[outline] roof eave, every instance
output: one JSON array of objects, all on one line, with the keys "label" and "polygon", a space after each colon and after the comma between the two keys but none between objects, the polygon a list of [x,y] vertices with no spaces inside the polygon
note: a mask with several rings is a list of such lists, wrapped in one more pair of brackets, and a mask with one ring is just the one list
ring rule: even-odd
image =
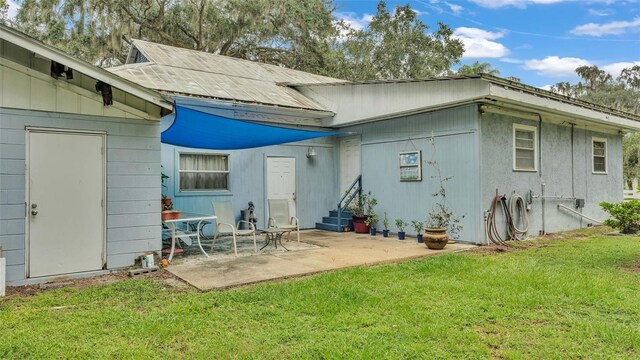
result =
[{"label": "roof eave", "polygon": [[0,38],[53,61],[63,64],[71,68],[95,79],[109,84],[117,88],[168,110],[172,110],[172,106],[171,102],[160,94],[154,91],[134,83],[108,71],[73,57],[60,50],[45,44],[24,34],[4,25],[0,24]]}]

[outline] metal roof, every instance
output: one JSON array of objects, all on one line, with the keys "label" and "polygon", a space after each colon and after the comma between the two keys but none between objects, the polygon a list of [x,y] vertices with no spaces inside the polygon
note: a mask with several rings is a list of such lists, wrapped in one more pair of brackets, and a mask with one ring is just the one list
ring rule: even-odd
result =
[{"label": "metal roof", "polygon": [[[340,82],[341,80],[267,64],[165,45],[139,40],[133,40],[132,52],[139,52],[145,62],[133,63],[107,69],[111,72],[143,86],[169,94],[179,94],[256,104],[262,104],[312,110],[327,111],[322,106],[290,87],[279,85],[283,83],[304,83],[311,84]],[[130,55],[128,61],[132,62],[135,57]]]},{"label": "metal roof", "polygon": [[339,81],[320,83],[284,83],[280,84],[296,88],[300,88],[322,86],[350,86],[384,84],[392,84],[430,82],[449,81],[475,79],[480,79],[496,85],[502,86],[506,89],[512,90],[566,103],[576,106],[626,118],[636,121],[640,121],[639,115],[611,108],[557,93],[503,78],[487,74],[480,74],[476,75],[456,75],[417,79],[403,79],[381,80],[359,81]]}]

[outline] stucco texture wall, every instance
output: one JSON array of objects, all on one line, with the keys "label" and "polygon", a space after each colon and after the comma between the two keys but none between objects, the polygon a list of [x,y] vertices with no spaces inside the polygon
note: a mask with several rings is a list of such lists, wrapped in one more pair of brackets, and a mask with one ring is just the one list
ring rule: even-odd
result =
[{"label": "stucco texture wall", "polygon": [[[480,123],[481,135],[481,169],[482,189],[481,200],[483,209],[488,209],[496,192],[510,196],[514,191],[525,197],[530,191],[539,196],[545,183],[545,195],[560,195],[585,199],[586,205],[582,211],[585,215],[602,220],[606,218],[606,214],[601,210],[598,204],[603,201],[618,202],[622,200],[623,179],[622,174],[622,139],[620,135],[604,134],[591,131],[587,128],[575,126],[573,130],[573,154],[572,150],[572,129],[570,124],[554,124],[523,119],[502,115],[485,113],[481,117]],[[540,154],[541,160],[539,166],[540,172],[513,171],[513,123],[537,127],[541,138]],[[559,203],[575,209],[573,200],[546,199],[544,209],[544,231],[548,233],[575,229],[587,226],[589,222],[558,208]],[[608,174],[592,174],[592,137],[607,138],[607,152]],[[529,235],[536,235],[543,230],[542,199],[533,199],[529,216]]]},{"label": "stucco texture wall", "polygon": [[[448,204],[456,216],[465,216],[462,222],[463,228],[457,240],[475,243],[482,241],[482,225],[480,220],[479,191],[479,171],[477,121],[477,106],[472,105],[453,109],[421,114],[346,128],[345,131],[361,134],[361,142],[363,187],[366,192],[370,191],[379,203],[375,210],[382,218],[386,211],[391,224],[390,228],[393,233],[398,230],[393,223],[396,219],[425,221],[429,210],[435,205],[433,194],[440,184],[433,176],[437,175],[435,169],[427,164],[427,160],[435,160],[439,163],[442,177],[451,177],[450,181],[445,182]],[[399,152],[416,149],[422,151],[422,181],[410,182],[400,181],[399,166]],[[408,234],[415,235],[415,231],[409,226],[405,230]],[[435,140],[435,148],[428,140],[432,135]],[[377,226],[382,227],[382,222]]]}]

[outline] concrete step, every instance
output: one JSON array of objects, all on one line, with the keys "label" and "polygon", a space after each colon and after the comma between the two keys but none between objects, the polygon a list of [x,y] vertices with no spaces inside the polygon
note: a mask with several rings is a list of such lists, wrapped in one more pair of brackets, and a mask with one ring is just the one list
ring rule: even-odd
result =
[{"label": "concrete step", "polygon": [[[343,211],[342,214],[343,218],[351,218],[353,214],[351,212],[347,211]],[[329,214],[330,217],[337,217],[338,215],[338,211],[336,210],[331,210]]]},{"label": "concrete step", "polygon": [[[323,217],[322,222],[322,223],[331,224],[338,224],[338,218],[336,217]],[[343,217],[341,220],[341,225],[351,227],[353,227],[353,222],[351,217]]]},{"label": "concrete step", "polygon": [[347,226],[340,227],[339,228],[337,224],[317,223],[316,224],[316,229],[338,232],[343,231],[349,231],[352,229]]}]

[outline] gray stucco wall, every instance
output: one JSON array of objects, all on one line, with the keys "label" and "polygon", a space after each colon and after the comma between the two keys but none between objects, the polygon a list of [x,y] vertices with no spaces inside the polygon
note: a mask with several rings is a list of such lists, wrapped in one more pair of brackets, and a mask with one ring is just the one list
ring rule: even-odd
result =
[{"label": "gray stucco wall", "polygon": [[100,131],[106,131],[107,181],[107,239],[107,267],[111,269],[133,265],[136,256],[148,251],[159,251],[161,247],[160,230],[160,127],[157,122],[45,112],[8,109],[0,109],[0,245],[4,249],[7,260],[7,282],[18,283],[25,277],[25,167],[25,126],[44,127],[62,129]]},{"label": "gray stucco wall", "polygon": [[[464,216],[462,223],[464,227],[459,237],[460,241],[476,243],[481,242],[482,226],[480,219],[479,191],[480,193],[477,120],[477,106],[472,105],[453,109],[421,114],[346,128],[344,132],[353,132],[361,134],[362,148],[362,165],[363,187],[365,191],[370,191],[379,203],[375,210],[382,218],[387,211],[393,233],[398,230],[394,224],[396,217],[408,221],[415,220],[424,221],[435,202],[433,195],[438,186],[438,181],[432,178],[435,174],[433,167],[427,165],[426,161],[434,159],[439,163],[442,177],[453,177],[450,181],[445,182],[448,203],[456,216]],[[415,148],[422,151],[422,182],[401,182],[399,175],[399,152],[412,150]],[[435,136],[435,152],[428,140],[430,136]],[[409,234],[416,234],[410,226],[404,230]],[[382,228],[381,221],[378,228]]]},{"label": "gray stucco wall", "polygon": [[[241,150],[199,150],[162,144],[162,156],[163,172],[171,177],[165,181],[163,193],[172,198],[175,208],[186,212],[213,213],[212,201],[231,201],[237,218],[240,219],[240,211],[246,209],[249,201],[253,201],[258,219],[258,228],[264,228],[266,223],[267,205],[266,197],[267,157],[294,157],[296,165],[296,208],[301,228],[313,228],[316,222],[328,215],[328,211],[334,208],[337,201],[337,165],[334,140],[328,137],[290,144]],[[194,153],[225,154],[229,155],[229,191],[209,192],[194,191],[190,192],[179,192],[178,156],[180,152]],[[311,145],[315,148],[317,155],[312,160],[306,157],[307,150]],[[207,226],[204,233],[210,233],[215,229],[211,226]]]},{"label": "gray stucco wall", "polygon": [[[618,202],[622,200],[623,179],[622,174],[622,136],[592,132],[582,127],[575,126],[573,138],[573,155],[571,151],[571,125],[559,125],[542,122],[541,137],[541,164],[542,176],[537,172],[513,171],[513,123],[539,127],[539,121],[527,120],[501,115],[487,113],[481,116],[482,192],[482,209],[488,209],[497,189],[499,193],[510,195],[514,190],[523,196],[531,190],[536,194],[541,194],[541,185],[545,183],[545,195],[573,196],[586,199],[586,205],[582,213],[598,220],[606,219],[606,215],[600,208],[598,204],[602,201]],[[556,205],[561,204],[574,208],[574,200],[545,200],[545,232],[565,231],[587,226],[588,220],[581,221],[579,217],[558,209]],[[593,136],[607,138],[608,175],[592,174],[592,157],[591,142]],[[533,199],[532,208],[529,212],[529,235],[537,235],[542,228],[542,199]],[[573,159],[573,178],[572,175],[572,157]]]}]

